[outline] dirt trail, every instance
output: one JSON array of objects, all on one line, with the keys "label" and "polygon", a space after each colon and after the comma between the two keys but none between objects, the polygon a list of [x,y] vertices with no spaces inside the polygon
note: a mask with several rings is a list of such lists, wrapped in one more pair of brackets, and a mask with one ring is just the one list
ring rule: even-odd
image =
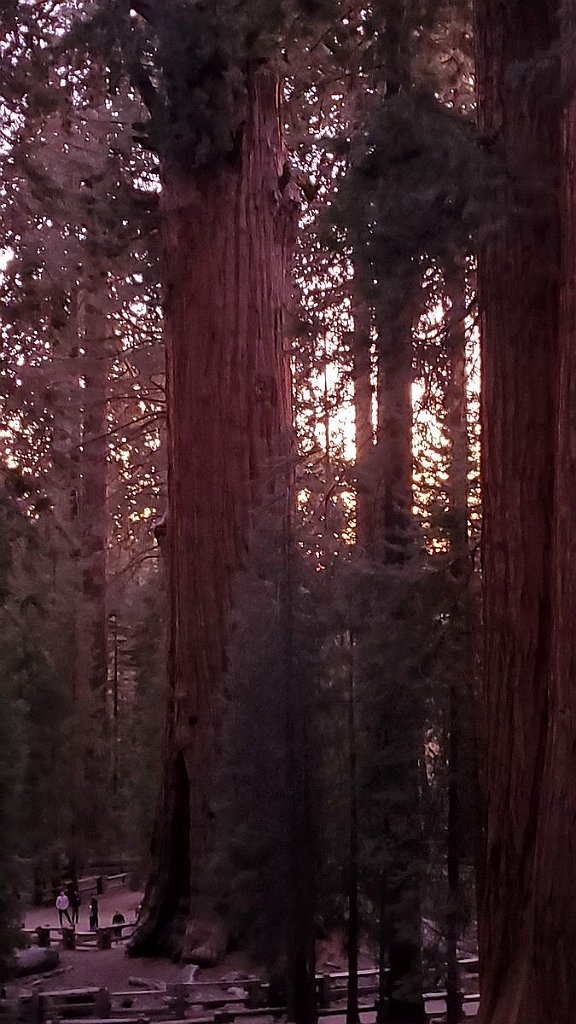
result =
[{"label": "dirt trail", "polygon": [[[174,964],[167,959],[153,958],[132,959],[126,956],[124,946],[120,944],[106,951],[93,948],[70,951],[60,950],[60,965],[65,971],[44,979],[41,974],[22,979],[10,985],[8,995],[14,995],[30,990],[32,986],[46,991],[90,987],[106,987],[112,992],[127,992],[133,987],[128,984],[130,978],[169,983],[188,981],[191,977],[191,965]],[[244,950],[229,953],[218,967],[195,971],[195,980],[211,984],[204,991],[206,995],[225,993],[237,983],[236,979],[250,976],[263,978],[264,972]],[[136,911],[142,897],[142,893],[121,891],[113,894],[106,894],[99,898],[100,925],[109,926],[114,912],[118,909],[125,915],[127,923],[134,920]],[[345,968],[345,962],[338,944],[333,941],[318,944],[318,972],[328,972]],[[33,908],[25,915],[26,928],[34,928],[40,925],[58,927],[58,916],[55,907]],[[88,900],[81,907],[80,930],[87,930]],[[361,956],[361,967],[372,965],[369,957]]]}]

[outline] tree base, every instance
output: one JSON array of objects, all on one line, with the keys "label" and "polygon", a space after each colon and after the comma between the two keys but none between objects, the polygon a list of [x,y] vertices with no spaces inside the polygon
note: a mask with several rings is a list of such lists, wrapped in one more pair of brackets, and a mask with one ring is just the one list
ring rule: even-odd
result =
[{"label": "tree base", "polygon": [[181,915],[168,923],[162,924],[152,921],[152,914],[146,914],[138,925],[126,948],[127,956],[136,957],[159,956],[204,967],[213,967],[221,963],[227,950],[230,937],[230,930],[226,922],[219,918],[197,919],[187,922]]},{"label": "tree base", "polygon": [[182,954],[184,962],[195,964],[202,967],[210,967],[217,966],[222,961],[227,950],[230,938],[230,930],[227,924],[222,918],[215,917],[204,919],[197,919],[191,922],[187,929]]}]

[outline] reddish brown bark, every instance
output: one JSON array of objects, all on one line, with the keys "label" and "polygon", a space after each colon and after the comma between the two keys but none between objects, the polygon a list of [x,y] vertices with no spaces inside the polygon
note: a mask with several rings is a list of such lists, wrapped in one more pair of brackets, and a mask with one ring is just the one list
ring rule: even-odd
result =
[{"label": "reddish brown bark", "polygon": [[356,495],[356,537],[359,547],[368,550],[374,543],[374,498],[370,481],[371,459],[374,443],[373,414],[373,393],[371,375],[371,339],[370,335],[371,321],[369,306],[358,301],[354,315],[354,333],[352,343],[352,373],[354,400],[357,488]]},{"label": "reddish brown bark", "polygon": [[82,580],[84,603],[84,626],[86,633],[84,648],[85,659],[82,670],[90,690],[103,714],[105,710],[108,666],[107,647],[107,552],[108,530],[107,505],[107,466],[108,444],[107,397],[109,361],[107,354],[107,319],[94,307],[98,300],[98,295],[87,295],[85,302],[85,336],[82,342],[85,353],[82,364],[85,385],[84,390],[83,433],[81,464],[82,481],[80,511],[81,526]]},{"label": "reddish brown bark", "polygon": [[575,680],[576,652],[576,539],[573,520],[576,503],[576,114],[572,49],[576,24],[576,4],[571,0],[562,6],[564,21],[563,55],[568,102],[564,114],[561,160],[560,214],[562,230],[562,252],[560,296],[558,412],[553,550],[553,606],[551,679],[547,695],[548,737],[537,820],[534,914],[535,945],[533,975],[525,984],[525,1006],[530,1005],[530,1021],[548,1020],[566,1024],[574,1020],[576,1001],[576,975],[572,967],[576,940],[576,789],[574,782],[576,767],[576,703]]},{"label": "reddish brown bark", "polygon": [[[248,81],[246,121],[236,152],[213,167],[194,173],[172,166],[164,166],[162,199],[169,424],[169,511],[168,534],[171,617],[169,669],[170,699],[166,741],[166,770],[153,847],[154,872],[147,891],[144,918],[131,952],[149,952],[155,949],[183,950],[186,957],[209,939],[192,926],[209,836],[211,787],[231,619],[232,589],[236,574],[245,563],[250,544],[251,510],[262,501],[273,502],[285,491],[287,477],[285,461],[290,449],[291,402],[287,358],[283,349],[283,320],[289,259],[298,207],[290,185],[282,192],[280,184],[284,158],[279,123],[277,84],[265,71]],[[199,960],[218,951],[205,948],[195,952]]]},{"label": "reddish brown bark", "polygon": [[480,911],[480,949],[482,969],[482,1024],[566,1024],[574,1018],[557,1013],[555,996],[544,1002],[543,965],[549,955],[551,934],[538,911],[535,887],[535,852],[544,807],[557,799],[542,776],[550,739],[551,559],[554,482],[556,387],[558,348],[559,224],[558,191],[559,145],[559,83],[553,61],[544,62],[548,76],[543,82],[542,54],[558,42],[558,4],[543,0],[527,5],[518,0],[502,4],[477,0],[478,91],[481,129],[503,160],[507,185],[513,192],[513,212],[482,245],[479,270],[483,355],[483,444],[482,467],[484,512],[483,562],[485,635],[483,772],[487,806],[483,890]]}]

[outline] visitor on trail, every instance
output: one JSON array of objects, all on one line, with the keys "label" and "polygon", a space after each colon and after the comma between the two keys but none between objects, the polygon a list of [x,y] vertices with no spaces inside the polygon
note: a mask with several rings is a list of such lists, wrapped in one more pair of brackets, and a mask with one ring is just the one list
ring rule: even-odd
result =
[{"label": "visitor on trail", "polygon": [[89,927],[91,931],[96,931],[99,925],[98,918],[99,911],[97,898],[93,897],[90,902],[89,917]]},{"label": "visitor on trail", "polygon": [[76,925],[79,921],[79,911],[81,904],[81,898],[77,887],[72,884],[68,887],[67,894],[69,900],[72,923]]},{"label": "visitor on trail", "polygon": [[[125,924],[125,917],[120,911],[116,910],[112,918],[112,924],[116,926],[120,926]],[[122,937],[122,927],[115,927],[114,934],[116,938],[121,939]]]},{"label": "visitor on trail", "polygon": [[65,918],[71,926],[72,922],[68,911],[69,909],[69,901],[64,891],[61,891],[56,900],[56,909],[58,910],[60,927],[63,927],[63,918]]}]

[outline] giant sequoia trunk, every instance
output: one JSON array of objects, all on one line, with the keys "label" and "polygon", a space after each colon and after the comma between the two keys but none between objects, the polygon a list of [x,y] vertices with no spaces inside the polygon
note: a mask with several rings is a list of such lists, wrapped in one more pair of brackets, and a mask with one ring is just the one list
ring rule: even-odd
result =
[{"label": "giant sequoia trunk", "polygon": [[276,82],[262,71],[248,81],[246,120],[235,152],[215,166],[193,173],[174,166],[164,166],[162,199],[169,423],[169,514],[167,542],[171,598],[169,672],[170,691],[163,787],[153,841],[153,871],[147,890],[141,925],[132,944],[131,953],[170,952],[201,960],[213,960],[220,953],[214,931],[198,925],[198,900],[210,830],[212,784],[232,616],[233,583],[250,550],[251,510],[260,503],[279,500],[286,485],[285,461],[290,449],[290,392],[287,359],[283,349],[283,314],[287,283],[287,266],[298,208],[289,186],[283,192],[280,181],[283,165]]},{"label": "giant sequoia trunk", "polygon": [[547,696],[548,725],[546,754],[543,766],[537,822],[534,897],[535,908],[534,965],[523,986],[525,1022],[547,1019],[566,1024],[574,1020],[576,1003],[576,973],[573,968],[576,933],[576,787],[574,783],[576,767],[576,702],[575,679],[576,651],[576,538],[573,519],[576,505],[576,107],[572,50],[576,23],[576,2],[570,0],[561,7],[565,19],[562,54],[565,65],[565,96],[569,97],[564,113],[560,207],[562,231],[559,349],[558,413],[554,518],[552,600],[553,608],[551,680]]},{"label": "giant sequoia trunk", "polygon": [[[538,0],[528,5],[518,0],[501,4],[477,0],[478,86],[481,127],[504,161],[507,185],[514,190],[513,214],[483,243],[479,271],[483,353],[483,456],[484,534],[483,543],[485,644],[483,773],[487,802],[484,875],[480,912],[482,1024],[568,1024],[573,1020],[576,978],[573,971],[575,870],[574,837],[573,741],[574,695],[566,692],[573,639],[573,536],[567,523],[566,506],[573,483],[573,466],[566,445],[573,415],[569,362],[564,360],[558,472],[554,480],[560,265],[559,204],[560,126],[558,60],[559,3]],[[565,223],[567,256],[573,261],[573,159],[565,191],[570,214]],[[573,300],[573,279],[567,280],[563,313],[569,321]],[[552,550],[554,503],[558,502],[557,547]],[[554,574],[560,604],[554,616],[552,581]],[[564,331],[566,351],[575,343]],[[557,669],[551,686],[551,656]],[[549,47],[557,56],[542,60]]]}]

